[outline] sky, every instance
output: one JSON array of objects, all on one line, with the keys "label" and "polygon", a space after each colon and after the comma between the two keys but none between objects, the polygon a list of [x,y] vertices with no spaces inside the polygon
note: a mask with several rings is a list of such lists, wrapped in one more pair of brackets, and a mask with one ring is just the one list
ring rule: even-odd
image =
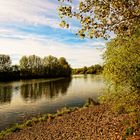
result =
[{"label": "sky", "polygon": [[[103,60],[102,61],[102,56],[105,46],[105,41],[102,39],[80,39],[77,35],[76,37],[76,32],[79,28],[79,24],[76,20],[71,20],[71,25],[69,29],[64,29],[59,26],[60,19],[57,13],[57,9],[59,5],[57,0],[0,0],[0,54],[5,54],[10,55],[12,60],[13,64],[18,64],[20,58],[24,55],[32,55],[34,54],[41,57],[52,55],[56,57],[65,57],[72,67],[74,68],[86,66],[90,66],[96,64],[102,64]],[[76,0],[74,4],[73,2],[73,6],[76,7]]]}]

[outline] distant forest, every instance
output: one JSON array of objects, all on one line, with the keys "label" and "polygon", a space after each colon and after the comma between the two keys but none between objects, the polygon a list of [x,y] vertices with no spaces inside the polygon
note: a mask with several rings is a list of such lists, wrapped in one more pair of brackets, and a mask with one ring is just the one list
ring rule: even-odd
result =
[{"label": "distant forest", "polygon": [[55,57],[50,55],[46,57],[42,58],[39,58],[41,57],[35,55],[25,56],[22,57],[19,62],[19,65],[12,65],[12,63],[11,59],[9,55],[0,55],[0,81],[14,80],[21,79],[41,78],[47,78],[64,77],[70,77],[71,73],[71,68],[67,61],[64,57],[60,57],[59,59]]},{"label": "distant forest", "polygon": [[98,64],[94,65],[93,65],[89,67],[84,66],[86,67],[80,68],[72,69],[72,74],[98,74],[102,73],[103,69],[103,66],[102,66]]}]

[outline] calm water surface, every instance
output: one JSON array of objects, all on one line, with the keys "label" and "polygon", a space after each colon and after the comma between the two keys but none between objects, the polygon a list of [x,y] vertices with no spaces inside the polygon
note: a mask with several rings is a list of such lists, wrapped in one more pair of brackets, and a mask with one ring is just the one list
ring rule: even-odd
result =
[{"label": "calm water surface", "polygon": [[82,106],[88,98],[92,98],[97,101],[98,96],[102,94],[103,92],[104,85],[103,80],[100,76],[86,75],[76,75],[71,78],[71,79],[67,78],[65,79],[61,78],[55,79],[48,79],[26,80],[22,80],[14,82],[12,82],[0,83],[0,130],[1,130],[14,124],[18,122],[21,122],[26,119],[40,114],[47,113],[53,113],[57,111],[59,109],[65,106],[71,107],[78,106]]}]

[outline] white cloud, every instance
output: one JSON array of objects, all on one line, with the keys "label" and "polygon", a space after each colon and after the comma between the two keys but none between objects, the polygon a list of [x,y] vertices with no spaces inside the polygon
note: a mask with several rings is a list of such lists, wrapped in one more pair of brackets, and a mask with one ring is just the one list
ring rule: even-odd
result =
[{"label": "white cloud", "polygon": [[60,20],[56,19],[56,14],[57,4],[48,1],[40,0],[0,0],[0,21],[1,23],[10,22],[15,22],[23,24],[34,24],[34,25],[38,24],[51,26],[57,28],[59,27],[59,21]]},{"label": "white cloud", "polygon": [[[73,67],[77,67],[88,66],[102,62],[102,58],[101,57],[102,51],[93,47],[85,47],[80,45],[81,49],[80,50],[78,45],[73,47],[63,44],[59,42],[55,42],[52,40],[44,40],[42,44],[42,41],[34,39],[24,39],[20,40],[6,39],[0,39],[0,53],[3,54],[7,54],[11,55],[14,59],[14,63],[16,63],[18,62],[20,57],[24,55],[30,55],[34,54],[42,57],[46,56],[51,55],[58,57],[64,56],[69,62],[72,66]],[[16,61],[15,59],[14,55],[15,57],[16,55]],[[18,55],[19,57],[19,58],[17,57]]]}]

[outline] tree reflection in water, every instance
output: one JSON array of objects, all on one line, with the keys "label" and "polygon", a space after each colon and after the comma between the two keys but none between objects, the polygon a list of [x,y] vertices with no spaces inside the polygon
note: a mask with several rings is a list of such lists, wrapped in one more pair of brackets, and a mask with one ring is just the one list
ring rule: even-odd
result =
[{"label": "tree reflection in water", "polygon": [[25,84],[21,86],[21,94],[24,100],[26,101],[31,100],[35,101],[39,99],[44,96],[47,98],[51,98],[50,99],[58,97],[58,95],[65,95],[69,86],[70,86],[71,80],[71,78],[67,78],[63,79],[54,81],[44,82],[33,82],[29,84]]},{"label": "tree reflection in water", "polygon": [[8,86],[2,87],[0,85],[0,104],[9,103],[11,102],[12,94],[12,86]]}]

